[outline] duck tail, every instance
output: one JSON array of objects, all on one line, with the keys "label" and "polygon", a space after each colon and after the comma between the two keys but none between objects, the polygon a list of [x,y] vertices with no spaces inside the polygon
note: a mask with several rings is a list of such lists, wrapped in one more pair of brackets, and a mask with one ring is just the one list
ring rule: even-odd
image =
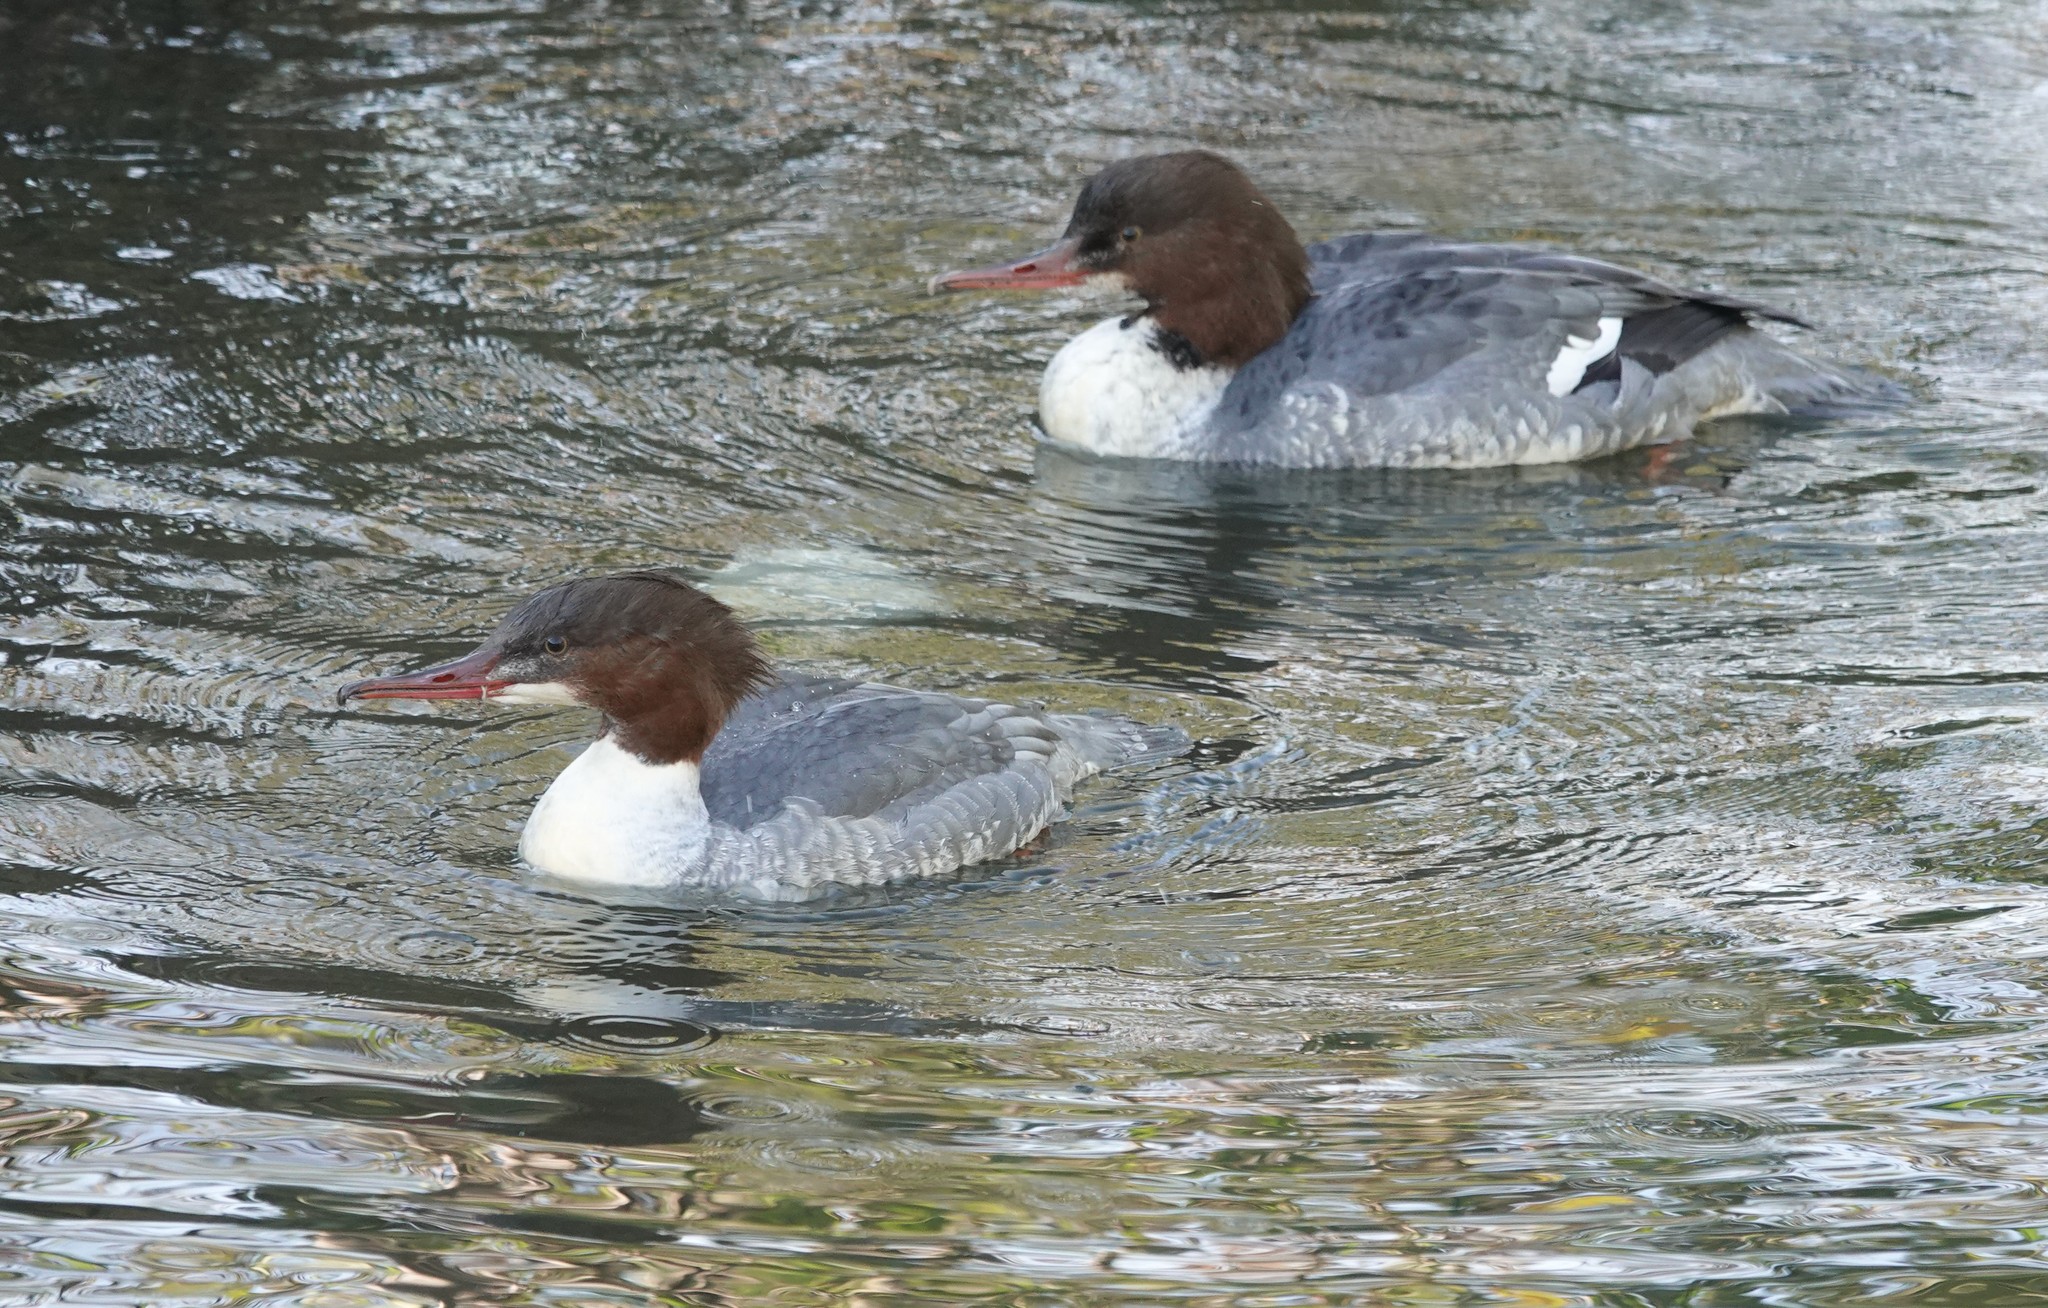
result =
[{"label": "duck tail", "polygon": [[1743,352],[1742,367],[1754,385],[1793,415],[1823,417],[1897,405],[1910,400],[1912,392],[1901,383],[1870,370],[1816,359],[1758,331],[1729,341]]},{"label": "duck tail", "polygon": [[1147,725],[1109,714],[1047,714],[1048,721],[1089,771],[1101,771],[1185,754],[1191,743],[1187,733],[1176,727]]}]

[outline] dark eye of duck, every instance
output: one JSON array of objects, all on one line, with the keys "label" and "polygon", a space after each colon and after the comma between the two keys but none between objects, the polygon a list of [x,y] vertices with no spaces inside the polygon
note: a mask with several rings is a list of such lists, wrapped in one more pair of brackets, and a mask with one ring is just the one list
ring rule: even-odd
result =
[{"label": "dark eye of duck", "polygon": [[1141,235],[1141,229],[1135,225],[1124,227],[1120,235],[1124,243],[1135,242]]},{"label": "dark eye of duck", "polygon": [[566,650],[566,641],[561,635],[550,635],[543,641],[543,647],[549,655],[560,655]]}]

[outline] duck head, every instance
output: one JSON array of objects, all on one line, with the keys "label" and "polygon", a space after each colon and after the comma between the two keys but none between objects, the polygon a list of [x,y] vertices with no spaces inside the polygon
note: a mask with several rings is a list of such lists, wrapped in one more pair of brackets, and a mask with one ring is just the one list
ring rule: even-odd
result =
[{"label": "duck head", "polygon": [[1139,296],[1160,328],[1184,339],[1204,362],[1234,369],[1279,341],[1310,298],[1309,259],[1297,235],[1275,205],[1236,164],[1205,150],[1124,159],[1105,167],[1084,185],[1064,234],[1056,244],[1018,260],[944,274],[931,282],[933,290],[1047,289],[1107,280]]},{"label": "duck head", "polygon": [[360,680],[340,689],[338,702],[393,699],[478,699],[510,704],[563,704],[594,708],[606,717],[606,732],[618,746],[648,763],[698,762],[736,704],[773,677],[752,636],[726,606],[667,570],[646,570],[568,581],[538,592],[512,610],[485,643],[459,659],[406,674]]}]

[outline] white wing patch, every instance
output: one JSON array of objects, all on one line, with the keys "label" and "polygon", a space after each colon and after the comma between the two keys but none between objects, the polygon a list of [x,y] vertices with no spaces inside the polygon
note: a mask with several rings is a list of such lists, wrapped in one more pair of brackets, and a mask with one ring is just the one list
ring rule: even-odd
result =
[{"label": "white wing patch", "polygon": [[1619,317],[1603,317],[1598,320],[1597,336],[1590,340],[1568,335],[1565,344],[1553,361],[1546,378],[1547,386],[1552,395],[1561,397],[1571,393],[1579,384],[1592,364],[1612,353],[1618,343],[1624,320]]}]

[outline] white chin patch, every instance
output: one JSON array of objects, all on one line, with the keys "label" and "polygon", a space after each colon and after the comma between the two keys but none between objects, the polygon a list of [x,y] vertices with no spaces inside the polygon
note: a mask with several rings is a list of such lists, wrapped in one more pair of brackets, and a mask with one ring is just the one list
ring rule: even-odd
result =
[{"label": "white chin patch", "polygon": [[1085,278],[1078,288],[1087,299],[1109,296],[1123,296],[1131,293],[1129,278],[1122,272],[1105,272],[1092,274]]},{"label": "white chin patch", "polygon": [[559,682],[540,683],[516,683],[489,697],[495,702],[516,705],[548,705],[579,706],[582,702],[568,684]]},{"label": "white chin patch", "polygon": [[1592,364],[1612,353],[1618,343],[1623,323],[1621,317],[1603,317],[1598,320],[1597,336],[1591,340],[1568,335],[1564,346],[1555,357],[1546,377],[1547,389],[1555,396],[1561,397],[1569,394],[1577,387]]}]

